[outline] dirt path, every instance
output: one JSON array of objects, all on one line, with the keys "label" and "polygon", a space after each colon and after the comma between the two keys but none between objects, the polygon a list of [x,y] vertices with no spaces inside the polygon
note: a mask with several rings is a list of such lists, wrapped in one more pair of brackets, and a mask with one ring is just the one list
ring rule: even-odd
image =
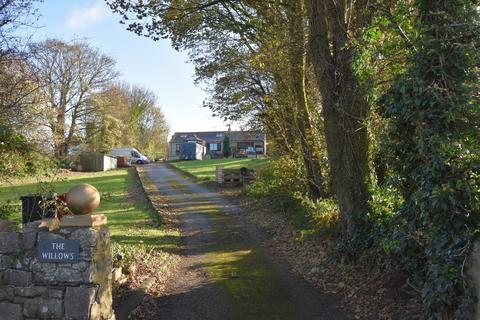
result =
[{"label": "dirt path", "polygon": [[172,281],[165,295],[158,299],[157,319],[184,320],[216,319],[220,320],[237,319],[327,319],[348,319],[344,313],[336,307],[335,301],[330,297],[323,295],[304,281],[291,273],[286,264],[272,256],[259,245],[263,236],[254,226],[242,223],[236,216],[240,210],[220,195],[188,181],[163,164],[145,166],[145,172],[176,209],[180,216],[182,233],[182,254],[183,258],[176,276]]}]

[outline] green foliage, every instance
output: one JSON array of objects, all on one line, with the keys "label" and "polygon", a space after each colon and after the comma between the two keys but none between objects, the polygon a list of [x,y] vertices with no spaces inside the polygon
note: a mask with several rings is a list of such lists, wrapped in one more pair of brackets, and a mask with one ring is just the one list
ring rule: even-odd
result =
[{"label": "green foliage", "polygon": [[152,159],[163,157],[167,154],[167,137],[169,128],[162,110],[157,105],[157,98],[153,92],[147,89],[122,83],[117,83],[110,85],[101,92],[94,95],[90,101],[92,107],[86,127],[86,143],[90,151],[109,153],[114,147],[133,146]]},{"label": "green foliage", "polygon": [[120,267],[124,270],[128,270],[133,263],[135,262],[135,258],[138,254],[139,248],[136,246],[129,245],[116,242],[112,242],[112,253],[113,263],[115,267]]},{"label": "green foliage", "polygon": [[471,250],[480,220],[479,139],[479,102],[475,87],[478,80],[478,54],[472,41],[478,41],[479,37],[477,8],[473,1],[458,1],[436,2],[421,0],[416,2],[418,17],[415,25],[419,34],[413,41],[417,51],[409,60],[407,72],[398,78],[390,91],[385,97],[385,116],[390,119],[385,149],[389,164],[394,171],[395,185],[404,202],[398,207],[396,231],[401,234],[397,242],[392,242],[384,248],[388,251],[398,248],[405,260],[403,264],[406,269],[414,273],[423,272],[423,286],[422,295],[425,309],[430,319],[436,319],[438,315],[462,319],[475,300],[474,291],[470,285],[465,272],[465,262]]},{"label": "green foliage", "polygon": [[225,137],[223,143],[223,156],[226,158],[230,157],[232,152],[231,153],[230,139],[227,134]]},{"label": "green foliage", "polygon": [[247,190],[248,195],[269,205],[275,212],[279,212],[288,216],[292,221],[296,228],[301,229],[306,234],[321,232],[327,234],[333,234],[338,231],[339,223],[339,211],[337,203],[332,199],[324,199],[312,200],[307,195],[307,182],[303,169],[294,158],[286,156],[271,160],[260,170],[259,178],[250,185]]},{"label": "green foliage", "polygon": [[303,192],[306,190],[306,183],[303,171],[294,158],[287,156],[286,156],[270,160],[266,166],[261,169],[259,179],[253,182],[248,189],[248,194],[254,197],[270,197],[276,201],[280,205],[285,201],[289,201],[293,199],[295,194]]},{"label": "green foliage", "polygon": [[340,220],[338,204],[335,200],[330,198],[324,199],[313,200],[305,196],[299,197],[301,206],[304,211],[305,216],[308,222],[309,231],[321,232],[324,235],[332,235],[330,236],[338,235],[340,230]]},{"label": "green foliage", "polygon": [[36,150],[34,145],[28,142],[26,138],[21,134],[17,133],[6,126],[0,125],[0,182],[4,182],[8,180],[30,176],[39,176],[47,174],[54,169],[56,165],[54,161],[40,153]]},{"label": "green foliage", "polygon": [[272,208],[272,211],[289,216],[297,227],[301,228],[305,228],[308,221],[305,210],[303,210],[301,203],[302,200],[300,195],[307,190],[306,181],[303,169],[294,158],[286,156],[271,160],[260,170],[259,178],[247,187],[247,195],[268,205]]},{"label": "green foliage", "polygon": [[17,213],[21,211],[21,207],[17,204],[13,203],[10,199],[5,202],[0,204],[0,220],[9,220]]}]

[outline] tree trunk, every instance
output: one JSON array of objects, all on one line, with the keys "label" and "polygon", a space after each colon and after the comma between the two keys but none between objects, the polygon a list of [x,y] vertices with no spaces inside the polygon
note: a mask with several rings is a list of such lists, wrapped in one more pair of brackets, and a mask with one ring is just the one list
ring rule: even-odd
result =
[{"label": "tree trunk", "polygon": [[291,86],[293,90],[294,100],[296,108],[295,113],[295,118],[299,136],[303,161],[308,181],[310,196],[315,199],[327,197],[326,186],[320,166],[319,161],[314,155],[314,144],[310,143],[311,125],[306,94],[305,80],[306,70],[306,40],[304,26],[305,21],[304,19],[305,13],[303,0],[298,0],[290,2],[287,9],[287,16],[289,20],[289,60],[291,76]]},{"label": "tree trunk", "polygon": [[56,118],[52,126],[53,139],[54,147],[54,153],[56,158],[61,158],[66,156],[65,145],[65,118],[65,112],[61,108],[57,108],[56,113],[57,111]]},{"label": "tree trunk", "polygon": [[352,68],[352,52],[351,45],[347,41],[347,34],[348,30],[341,4],[334,8],[330,7],[323,0],[307,0],[307,6],[309,13],[310,41],[310,54],[315,71],[321,96],[325,135],[332,187],[337,199],[341,214],[344,231],[347,238],[352,239],[356,232],[357,226],[367,209],[368,193],[366,183],[368,176],[368,139],[365,124],[368,108],[364,94],[359,89]]}]

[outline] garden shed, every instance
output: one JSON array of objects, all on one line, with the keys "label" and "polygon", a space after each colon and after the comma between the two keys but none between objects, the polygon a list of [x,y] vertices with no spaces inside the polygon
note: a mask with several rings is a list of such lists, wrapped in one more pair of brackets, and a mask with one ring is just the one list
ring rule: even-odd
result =
[{"label": "garden shed", "polygon": [[90,152],[92,153],[81,153],[80,158],[81,170],[85,172],[89,172],[106,171],[117,168],[117,158],[113,156],[108,155],[101,153],[96,153]]}]

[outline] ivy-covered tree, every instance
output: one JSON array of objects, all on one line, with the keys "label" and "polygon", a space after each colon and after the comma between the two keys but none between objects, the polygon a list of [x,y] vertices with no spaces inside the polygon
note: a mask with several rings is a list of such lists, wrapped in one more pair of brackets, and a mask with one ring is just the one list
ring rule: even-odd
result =
[{"label": "ivy-covered tree", "polygon": [[389,120],[388,140],[385,154],[389,154],[389,164],[395,173],[395,180],[404,202],[399,211],[399,226],[403,226],[403,234],[398,237],[398,247],[403,249],[403,266],[423,267],[423,284],[422,295],[424,307],[429,319],[465,319],[469,309],[476,300],[466,272],[467,260],[477,235],[480,218],[480,132],[479,128],[480,110],[478,93],[479,65],[478,42],[480,38],[478,14],[478,1],[465,0],[445,1],[417,0],[415,4],[417,38],[412,39],[415,51],[410,58],[406,72],[396,80],[395,84],[385,98],[385,115]]}]

